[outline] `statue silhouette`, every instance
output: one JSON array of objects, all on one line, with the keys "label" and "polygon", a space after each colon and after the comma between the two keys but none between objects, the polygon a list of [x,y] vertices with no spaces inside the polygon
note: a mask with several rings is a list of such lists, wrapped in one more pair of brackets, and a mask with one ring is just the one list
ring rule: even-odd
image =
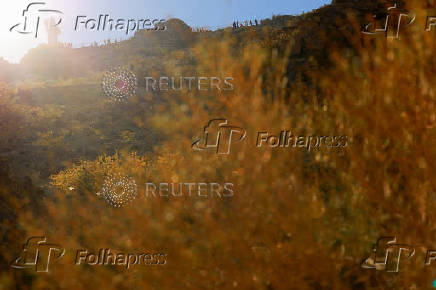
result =
[{"label": "statue silhouette", "polygon": [[51,19],[46,19],[45,22],[45,26],[47,31],[48,37],[48,44],[51,46],[56,46],[58,43],[58,36],[59,36],[61,32],[59,28],[56,25],[55,19],[52,17],[49,18]]}]

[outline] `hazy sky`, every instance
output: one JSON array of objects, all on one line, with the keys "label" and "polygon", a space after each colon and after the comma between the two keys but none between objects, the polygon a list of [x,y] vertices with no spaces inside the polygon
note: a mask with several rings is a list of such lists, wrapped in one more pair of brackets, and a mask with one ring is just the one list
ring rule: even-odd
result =
[{"label": "hazy sky", "polygon": [[[74,48],[96,41],[100,42],[106,39],[125,39],[131,37],[134,32],[129,33],[117,31],[108,31],[84,30],[84,24],[79,24],[77,32],[74,30],[77,16],[85,16],[80,20],[96,19],[98,21],[99,15],[107,14],[115,21],[119,19],[166,19],[175,17],[181,19],[192,27],[207,27],[213,30],[219,28],[232,25],[233,21],[239,21],[269,18],[273,15],[286,14],[299,14],[304,11],[309,11],[322,6],[331,2],[323,0],[189,0],[42,0],[6,0],[0,11],[0,56],[11,62],[18,62],[30,48],[36,47],[39,43],[47,43],[47,34],[45,29],[44,20],[49,17],[53,17],[57,20],[63,19],[59,26],[61,30],[60,41],[73,43]],[[39,3],[32,6],[25,14],[27,18],[27,26],[24,30],[24,21],[23,10],[27,8],[30,3]],[[38,15],[40,20],[37,39],[35,37]],[[51,11],[43,10],[58,10],[64,14]],[[15,26],[11,33],[10,29]],[[19,33],[19,31],[28,33]]]}]

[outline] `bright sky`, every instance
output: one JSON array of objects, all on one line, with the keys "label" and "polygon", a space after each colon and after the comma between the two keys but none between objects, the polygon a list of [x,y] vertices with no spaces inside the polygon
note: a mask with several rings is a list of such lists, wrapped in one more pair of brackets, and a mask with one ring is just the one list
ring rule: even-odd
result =
[{"label": "bright sky", "polygon": [[[95,41],[101,42],[105,39],[125,39],[133,36],[133,31],[126,36],[126,32],[85,30],[82,25],[74,32],[77,16],[81,15],[87,17],[82,19],[94,19],[98,21],[99,15],[109,14],[109,18],[118,19],[158,19],[179,18],[192,27],[207,27],[213,30],[219,28],[232,25],[233,21],[240,21],[269,18],[273,15],[297,14],[317,8],[329,3],[330,0],[197,0],[48,0],[6,0],[0,12],[0,56],[10,62],[19,62],[28,50],[42,43],[47,43],[47,35],[43,20],[51,16],[57,20],[63,18],[58,27],[62,30],[58,41],[73,43],[74,48],[89,44]],[[41,3],[33,5],[25,14],[27,18],[27,26],[24,30],[24,20],[23,11],[31,3]],[[35,38],[36,24],[39,15],[40,21],[37,38]],[[59,10],[62,14],[51,11],[39,11],[42,10]],[[19,33],[18,31],[30,33],[27,34]],[[17,25],[11,32],[10,28]]]}]

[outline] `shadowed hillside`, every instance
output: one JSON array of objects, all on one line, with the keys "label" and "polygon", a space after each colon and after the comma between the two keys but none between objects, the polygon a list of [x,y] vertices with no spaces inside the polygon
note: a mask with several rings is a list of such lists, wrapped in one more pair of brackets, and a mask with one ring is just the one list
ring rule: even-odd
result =
[{"label": "shadowed hillside", "polygon": [[[436,37],[419,23],[402,31],[401,39],[387,39],[385,35],[362,35],[362,28],[376,16],[382,19],[391,4],[378,1],[334,1],[334,3],[301,15],[278,15],[247,27],[229,27],[215,31],[192,29],[181,20],[171,18],[163,31],[138,31],[130,40],[81,48],[41,46],[30,51],[18,66],[0,62],[0,197],[3,210],[0,217],[2,238],[0,288],[15,289],[296,289],[429,289],[436,275],[436,267],[425,263],[427,251],[434,245],[436,216],[436,119],[435,60]],[[25,237],[44,236],[67,249],[65,257],[55,261],[50,273],[39,275],[30,269],[10,269],[7,263],[20,255]],[[77,248],[96,253],[102,248],[121,253],[164,252],[165,265],[133,265],[130,269],[121,263],[108,265],[75,262]],[[381,236],[397,237],[387,252],[402,244],[417,250],[409,260],[398,255],[401,264],[399,273],[386,272],[387,262],[376,263],[372,246]],[[179,75],[199,80],[191,88],[146,90],[146,77],[168,80]],[[231,90],[200,89],[200,77],[221,79],[231,77]],[[422,22],[427,16],[422,2],[409,1],[406,7],[413,10]],[[122,76],[108,89],[113,68],[123,66]],[[227,154],[220,154],[221,136],[229,137]],[[125,93],[127,84],[136,88],[115,100],[112,91]],[[203,184],[219,185],[204,195]],[[281,145],[282,138],[295,141],[292,146]],[[211,128],[212,120],[221,122],[218,128]],[[337,138],[344,141],[342,146],[332,145]],[[216,137],[216,144],[208,144],[210,135]],[[243,136],[233,143],[232,133]],[[188,184],[188,195],[179,189]]]}]

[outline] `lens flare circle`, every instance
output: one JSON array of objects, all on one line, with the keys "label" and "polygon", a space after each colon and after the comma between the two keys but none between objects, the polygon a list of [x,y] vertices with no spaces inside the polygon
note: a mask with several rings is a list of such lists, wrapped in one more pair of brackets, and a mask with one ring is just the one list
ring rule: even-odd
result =
[{"label": "lens flare circle", "polygon": [[102,89],[105,95],[110,99],[115,101],[122,102],[126,101],[131,95],[135,94],[137,85],[137,79],[134,73],[127,69],[122,67],[118,67],[106,72],[103,77],[102,84]]}]

